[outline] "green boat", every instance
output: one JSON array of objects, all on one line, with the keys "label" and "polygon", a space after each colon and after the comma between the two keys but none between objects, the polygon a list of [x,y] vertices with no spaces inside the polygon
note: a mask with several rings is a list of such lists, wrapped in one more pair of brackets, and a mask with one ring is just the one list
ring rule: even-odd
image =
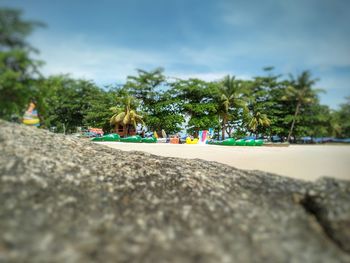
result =
[{"label": "green boat", "polygon": [[208,144],[215,145],[231,146],[235,145],[235,139],[233,138],[229,138],[227,139],[226,139],[222,141],[212,140],[208,141]]},{"label": "green boat", "polygon": [[91,140],[93,141],[118,141],[120,140],[120,136],[117,134],[107,134],[109,135],[105,135],[101,137],[96,137]]},{"label": "green boat", "polygon": [[245,143],[246,146],[255,146],[255,140],[253,139],[248,139],[250,140],[246,140]]},{"label": "green boat", "polygon": [[240,139],[236,141],[235,144],[237,146],[245,146],[246,144],[245,140],[244,139]]},{"label": "green boat", "polygon": [[264,140],[259,139],[257,140],[255,140],[255,146],[262,146],[264,142],[262,141]]},{"label": "green boat", "polygon": [[235,145],[238,146],[262,146],[263,144],[263,140],[254,140],[252,139],[248,140],[241,139],[237,140]]},{"label": "green boat", "polygon": [[153,137],[149,137],[147,138],[142,138],[141,141],[143,143],[157,143],[157,138]]},{"label": "green boat", "polygon": [[141,136],[137,135],[133,136],[131,136],[124,138],[120,138],[120,142],[126,142],[137,143],[141,142],[142,139]]}]

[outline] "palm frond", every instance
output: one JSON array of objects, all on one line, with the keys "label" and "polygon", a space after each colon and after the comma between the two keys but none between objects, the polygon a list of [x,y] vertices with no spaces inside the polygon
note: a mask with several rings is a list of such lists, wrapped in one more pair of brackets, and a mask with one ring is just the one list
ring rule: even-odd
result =
[{"label": "palm frond", "polygon": [[131,124],[130,123],[130,112],[125,112],[125,115],[123,119],[123,125]]},{"label": "palm frond", "polygon": [[122,112],[118,114],[115,114],[111,117],[110,122],[112,124],[117,124],[121,122],[122,122],[123,118],[124,118],[125,114],[126,113]]}]

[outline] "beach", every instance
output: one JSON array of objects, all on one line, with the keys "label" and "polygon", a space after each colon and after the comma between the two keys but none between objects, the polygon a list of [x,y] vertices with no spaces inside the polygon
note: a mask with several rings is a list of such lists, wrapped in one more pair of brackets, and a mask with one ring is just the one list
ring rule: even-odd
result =
[{"label": "beach", "polygon": [[[350,180],[350,146],[344,145],[291,145],[288,147],[269,147],[263,146],[259,147],[219,146],[210,145],[164,144],[160,143],[152,144],[109,142],[98,142],[106,146],[126,151],[139,151],[161,156],[191,159],[200,159],[193,162],[199,162],[202,160],[213,161],[232,166],[233,167],[246,170],[258,170],[298,179],[313,181],[323,176],[334,177],[334,178]],[[176,160],[176,162],[181,162],[181,160]]]}]

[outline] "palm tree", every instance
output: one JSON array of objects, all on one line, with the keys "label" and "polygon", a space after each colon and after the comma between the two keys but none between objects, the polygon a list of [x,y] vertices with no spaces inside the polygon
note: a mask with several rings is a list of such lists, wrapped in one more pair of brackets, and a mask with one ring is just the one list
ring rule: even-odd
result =
[{"label": "palm tree", "polygon": [[311,73],[308,71],[303,71],[295,80],[291,75],[291,85],[288,86],[285,91],[285,95],[282,98],[282,100],[287,100],[296,102],[296,106],[293,118],[288,136],[287,141],[289,141],[294,129],[295,124],[297,116],[300,112],[300,110],[303,105],[312,103],[316,100],[318,91],[319,92],[323,90],[319,89],[312,89],[312,86],[316,83],[317,79],[311,79]]},{"label": "palm tree", "polygon": [[137,69],[138,76],[127,76],[127,82],[126,86],[129,90],[134,95],[136,99],[142,100],[144,105],[142,106],[151,106],[148,104],[152,104],[158,95],[155,89],[165,81],[165,76],[163,75],[164,69],[160,67],[150,71],[146,71],[141,69]]},{"label": "palm tree", "polygon": [[136,113],[136,110],[131,109],[132,100],[132,96],[126,96],[123,100],[124,107],[112,107],[111,110],[113,111],[113,115],[110,120],[111,125],[116,125],[116,130],[120,124],[123,128],[123,135],[126,136],[129,134],[130,130],[130,126],[134,127],[135,131],[138,123],[140,123],[144,124],[143,119],[142,121],[142,116]]},{"label": "palm tree", "polygon": [[259,126],[266,127],[270,126],[271,122],[269,118],[268,118],[266,114],[261,114],[260,112],[256,112],[255,114],[254,112],[248,124],[249,129],[255,133],[256,133],[257,130]]},{"label": "palm tree", "polygon": [[222,119],[222,138],[226,137],[225,136],[225,132],[230,113],[228,111],[234,107],[241,108],[246,111],[246,103],[242,96],[246,93],[241,81],[236,80],[234,76],[227,75],[224,79],[219,87],[220,103],[220,115]]}]

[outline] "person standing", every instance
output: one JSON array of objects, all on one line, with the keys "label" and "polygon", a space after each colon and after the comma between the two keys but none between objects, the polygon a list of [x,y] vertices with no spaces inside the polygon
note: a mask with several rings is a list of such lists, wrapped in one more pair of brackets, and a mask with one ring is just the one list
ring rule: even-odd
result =
[{"label": "person standing", "polygon": [[34,126],[39,127],[40,125],[40,120],[38,116],[38,112],[36,109],[36,101],[32,99],[29,104],[27,109],[23,116],[23,121],[22,119],[23,124],[30,126]]}]

